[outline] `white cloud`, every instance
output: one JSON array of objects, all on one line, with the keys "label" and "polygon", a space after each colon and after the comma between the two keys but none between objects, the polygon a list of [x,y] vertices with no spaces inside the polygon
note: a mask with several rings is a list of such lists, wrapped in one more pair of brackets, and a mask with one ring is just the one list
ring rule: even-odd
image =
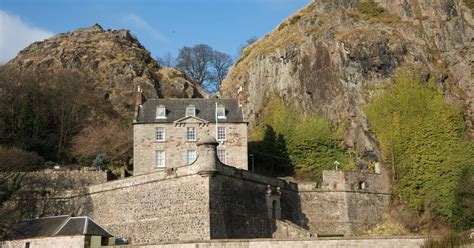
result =
[{"label": "white cloud", "polygon": [[157,41],[166,42],[168,42],[168,39],[151,25],[144,19],[141,17],[137,15],[133,14],[128,14],[130,15],[125,16],[125,21],[135,26],[136,28],[141,29],[146,32],[154,39]]},{"label": "white cloud", "polygon": [[53,35],[53,34],[47,31],[34,27],[28,25],[21,20],[20,17],[10,14],[0,9],[0,62],[2,63],[14,58],[18,52],[33,42],[45,39]]}]

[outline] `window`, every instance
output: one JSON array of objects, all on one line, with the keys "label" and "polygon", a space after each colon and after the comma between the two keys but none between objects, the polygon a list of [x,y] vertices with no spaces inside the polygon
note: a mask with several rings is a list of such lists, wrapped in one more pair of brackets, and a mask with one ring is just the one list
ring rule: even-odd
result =
[{"label": "window", "polygon": [[157,107],[156,112],[156,119],[166,119],[166,108],[162,105],[161,105]]},{"label": "window", "polygon": [[30,242],[26,242],[25,244],[25,248],[30,248]]},{"label": "window", "polygon": [[165,150],[156,150],[156,168],[165,168],[165,160],[166,154]]},{"label": "window", "polygon": [[165,128],[163,127],[158,127],[155,129],[156,139],[158,141],[165,141]]},{"label": "window", "polygon": [[196,112],[196,110],[194,105],[189,105],[186,109],[186,116],[195,116]]},{"label": "window", "polygon": [[221,141],[226,140],[226,128],[224,127],[218,127],[217,134],[217,140]]},{"label": "window", "polygon": [[216,110],[216,114],[218,119],[224,119],[226,118],[225,113],[225,107],[222,105],[218,105]]},{"label": "window", "polygon": [[195,141],[196,139],[196,128],[194,127],[188,127],[186,133],[186,137],[188,141]]},{"label": "window", "polygon": [[186,162],[188,165],[192,163],[196,160],[196,150],[187,150],[186,158]]},{"label": "window", "polygon": [[217,150],[217,155],[220,161],[225,164],[227,163],[226,158],[226,151],[224,150],[219,150],[221,149]]}]

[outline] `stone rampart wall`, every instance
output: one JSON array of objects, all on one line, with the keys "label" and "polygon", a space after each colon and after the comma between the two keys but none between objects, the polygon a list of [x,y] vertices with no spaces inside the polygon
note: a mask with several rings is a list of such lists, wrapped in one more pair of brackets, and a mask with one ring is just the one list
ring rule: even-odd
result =
[{"label": "stone rampart wall", "polygon": [[[326,248],[351,247],[376,248],[412,248],[419,247],[423,244],[424,238],[418,237],[410,238],[404,237],[394,238],[369,238],[347,239],[328,239],[306,240],[267,240],[263,239],[257,240],[222,240],[191,243],[185,243],[163,244],[140,246],[132,246],[135,248],[211,248],[280,248],[285,248],[289,247],[294,248],[305,248],[309,247]],[[129,246],[115,246],[118,248],[132,248]]]},{"label": "stone rampart wall", "polygon": [[260,184],[271,185],[276,187],[280,187],[282,189],[286,189],[296,191],[298,190],[298,184],[281,179],[264,175],[259,174],[245,170],[229,166],[222,165],[218,167],[220,173],[225,175]]},{"label": "stone rampart wall", "polygon": [[[56,212],[50,214],[77,214],[89,216],[117,237],[129,239],[134,244],[144,244],[168,242],[236,238],[270,238],[276,229],[275,218],[289,221],[316,234],[321,233],[328,233],[350,235],[367,229],[376,224],[389,200],[390,195],[384,191],[384,187],[377,187],[378,175],[336,171],[324,173],[323,188],[313,184],[297,184],[220,164],[215,165],[215,171],[205,175],[201,173],[206,161],[211,161],[210,155],[203,151],[194,165],[171,168],[164,170],[91,186],[78,190],[67,191],[56,197]],[[367,187],[363,189],[352,187],[353,183],[358,183],[362,180],[367,183]],[[329,186],[337,184],[335,188]]]},{"label": "stone rampart wall", "polygon": [[[271,217],[271,203],[268,199],[269,195],[278,194],[278,207],[281,212],[281,219],[290,221],[316,234],[328,233],[350,235],[366,230],[377,223],[389,201],[390,195],[376,187],[377,174],[360,174],[337,171],[324,173],[327,185],[337,182],[336,189],[319,187],[315,184],[297,184],[224,165],[217,166],[218,172],[212,177],[203,177],[198,175],[199,165],[195,164],[153,173],[144,174],[124,179],[91,186],[81,191],[67,191],[62,198],[62,204],[69,214],[72,208],[76,214],[88,215],[117,236],[130,239],[134,244],[144,243],[231,238],[260,238],[271,237],[276,227]],[[350,187],[351,183],[366,180],[368,187],[363,190]]]},{"label": "stone rampart wall", "polygon": [[155,243],[162,242],[194,240],[210,240],[209,193],[209,178],[187,172],[193,171],[188,167],[181,170],[171,170],[141,175],[102,184],[91,186],[85,189],[66,192],[55,201],[63,205],[66,212],[72,205],[78,211],[74,214],[87,215],[117,237],[128,239],[134,244]]},{"label": "stone rampart wall", "polygon": [[212,177],[210,181],[210,191],[211,203],[210,207],[211,217],[211,239],[236,238],[260,238],[271,237],[276,229],[276,220],[272,218],[271,199],[279,199],[279,204],[277,207],[281,213],[280,217],[295,223],[300,223],[301,215],[301,208],[296,184],[287,182],[283,180],[278,179],[257,174],[240,169],[223,165],[218,167],[220,173]]},{"label": "stone rampart wall", "polygon": [[[387,185],[383,180],[383,176],[379,174],[351,172],[337,171],[324,171],[322,187],[320,187],[314,183],[306,183],[299,184],[302,210],[308,220],[308,227],[311,232],[320,234],[325,233],[350,235],[359,233],[368,229],[377,224],[389,203],[390,195]],[[365,185],[361,187],[363,181]]]},{"label": "stone rampart wall", "polygon": [[360,192],[381,193],[389,193],[389,186],[382,174],[360,172],[340,171],[323,171],[323,179],[322,188],[323,190],[342,191],[356,191]]},{"label": "stone rampart wall", "polygon": [[39,171],[31,172],[27,172],[24,180],[26,180],[25,185],[33,189],[47,189],[56,188],[59,190],[63,190],[76,189],[82,187],[99,184],[107,182],[107,173],[104,171],[88,169],[83,168],[79,170],[65,170],[47,169]]}]

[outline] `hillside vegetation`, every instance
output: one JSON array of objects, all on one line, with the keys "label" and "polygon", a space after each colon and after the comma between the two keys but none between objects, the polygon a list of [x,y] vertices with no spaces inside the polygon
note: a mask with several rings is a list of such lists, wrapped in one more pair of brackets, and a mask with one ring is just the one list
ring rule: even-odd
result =
[{"label": "hillside vegetation", "polygon": [[[38,159],[32,160],[30,166],[26,166],[23,161],[31,157],[33,153],[49,163],[47,164],[75,162],[89,165],[93,158],[103,152],[113,160],[126,164],[131,157],[132,148],[131,133],[131,113],[120,113],[115,110],[111,101],[103,98],[90,82],[91,78],[82,72],[65,70],[36,72],[30,71],[20,71],[9,65],[0,67],[0,149],[13,153],[15,158],[7,157],[7,153],[0,154],[0,170],[27,171],[41,168],[43,163],[32,163]],[[108,127],[90,135],[90,130],[100,129],[102,127]],[[105,139],[114,140],[107,143],[103,141]]]},{"label": "hillside vegetation", "polygon": [[336,125],[326,118],[318,116],[304,116],[295,109],[285,105],[282,99],[275,98],[270,100],[267,106],[263,111],[260,121],[263,124],[251,132],[250,137],[249,153],[254,154],[257,165],[261,165],[258,169],[264,172],[276,175],[280,174],[295,173],[299,176],[306,177],[311,180],[321,181],[321,174],[323,170],[334,169],[334,162],[337,161],[341,164],[339,169],[354,170],[354,163],[343,147],[342,134],[344,127]]},{"label": "hillside vegetation", "polygon": [[452,227],[463,229],[471,227],[474,222],[473,207],[466,204],[474,202],[474,188],[466,188],[467,185],[473,185],[474,143],[463,140],[466,128],[462,112],[459,107],[446,103],[441,92],[437,89],[433,80],[424,83],[418,75],[406,72],[397,75],[394,81],[394,85],[381,94],[375,96],[371,103],[366,108],[372,130],[381,145],[384,163],[392,166],[395,180],[395,194],[400,196],[414,212],[420,215],[429,215],[432,220],[441,218],[448,221]]}]

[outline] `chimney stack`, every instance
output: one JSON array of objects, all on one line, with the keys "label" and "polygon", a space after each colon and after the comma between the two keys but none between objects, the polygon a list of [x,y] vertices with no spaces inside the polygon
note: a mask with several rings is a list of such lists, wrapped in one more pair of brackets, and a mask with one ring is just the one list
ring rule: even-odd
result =
[{"label": "chimney stack", "polygon": [[239,104],[239,106],[243,106],[245,102],[245,96],[242,86],[240,86],[238,91],[238,95],[237,97]]},{"label": "chimney stack", "polygon": [[135,103],[137,107],[138,106],[139,106],[143,104],[145,99],[142,93],[143,91],[139,85],[136,93]]},{"label": "chimney stack", "polygon": [[140,109],[142,105],[145,101],[146,100],[142,93],[143,91],[139,85],[135,96],[135,109],[134,118],[134,122],[135,124],[138,120]]}]

